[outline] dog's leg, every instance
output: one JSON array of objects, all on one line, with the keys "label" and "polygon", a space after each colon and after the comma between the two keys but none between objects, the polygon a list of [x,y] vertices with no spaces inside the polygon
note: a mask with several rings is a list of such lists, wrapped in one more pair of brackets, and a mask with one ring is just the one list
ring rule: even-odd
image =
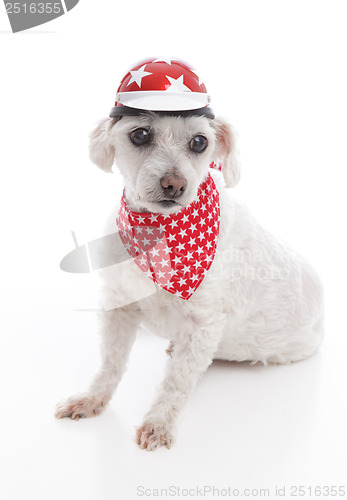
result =
[{"label": "dog's leg", "polygon": [[132,310],[128,307],[111,310],[100,314],[102,340],[101,351],[102,364],[89,389],[86,393],[79,396],[72,397],[57,405],[56,412],[56,418],[70,417],[72,419],[84,418],[98,415],[103,411],[110,400],[125,370],[127,360],[136,335],[136,331],[140,320],[138,311]]},{"label": "dog's leg", "polygon": [[153,450],[161,445],[165,445],[170,448],[173,437],[175,421],[180,411],[200,378],[211,363],[223,333],[224,324],[211,325],[198,331],[183,331],[175,341],[175,348],[167,364],[166,375],[159,389],[158,395],[150,410],[145,417],[143,425],[137,430],[137,442],[142,449]]}]

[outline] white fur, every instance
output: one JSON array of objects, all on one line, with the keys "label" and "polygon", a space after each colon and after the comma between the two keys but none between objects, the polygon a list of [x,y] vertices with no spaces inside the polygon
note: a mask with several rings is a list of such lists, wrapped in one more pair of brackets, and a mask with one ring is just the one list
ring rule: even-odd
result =
[{"label": "white fur", "polygon": [[[217,171],[214,176],[220,192],[221,218],[219,239],[215,259],[204,281],[187,302],[159,288],[145,276],[131,260],[125,266],[103,270],[103,303],[111,305],[100,315],[102,339],[102,367],[85,395],[70,399],[58,406],[57,416],[75,418],[92,416],[102,411],[111,398],[124,372],[127,359],[140,324],[171,341],[166,373],[157,396],[137,433],[137,441],[141,447],[151,450],[162,444],[170,447],[178,414],[200,378],[214,359],[218,359],[267,363],[289,363],[307,358],[317,351],[323,336],[323,291],[317,275],[306,261],[272,236],[257,223],[244,206],[235,201],[221,184],[221,176]],[[204,117],[174,118],[148,114],[141,117],[125,117],[120,120],[103,119],[91,135],[91,159],[104,169],[110,170],[114,159],[124,178],[127,202],[132,210],[169,213],[180,209],[162,210],[157,202],[160,192],[159,181],[166,173],[175,172],[187,179],[187,189],[179,203],[188,204],[194,199],[199,185],[208,172],[210,161],[219,158],[224,164],[223,173],[226,186],[233,186],[238,182],[239,174],[234,131],[223,119],[210,120]],[[140,126],[150,127],[154,137],[153,145],[141,149],[134,147],[129,138],[129,132]],[[198,133],[205,135],[210,144],[203,154],[193,154],[188,147],[190,139]],[[115,231],[116,211],[109,219],[105,232],[110,233]]]}]

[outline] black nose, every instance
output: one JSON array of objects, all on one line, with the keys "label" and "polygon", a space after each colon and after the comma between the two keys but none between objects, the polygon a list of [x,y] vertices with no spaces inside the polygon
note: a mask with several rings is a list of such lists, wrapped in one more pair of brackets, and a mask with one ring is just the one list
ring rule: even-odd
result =
[{"label": "black nose", "polygon": [[162,187],[164,191],[165,196],[171,198],[176,198],[180,196],[185,190],[187,186],[187,182],[186,179],[178,175],[172,174],[163,177],[160,182]]}]

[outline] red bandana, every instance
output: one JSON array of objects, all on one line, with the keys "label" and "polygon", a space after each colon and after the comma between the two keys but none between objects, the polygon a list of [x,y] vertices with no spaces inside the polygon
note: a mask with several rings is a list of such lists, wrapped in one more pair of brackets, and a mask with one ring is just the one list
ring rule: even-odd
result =
[{"label": "red bandana", "polygon": [[196,200],[175,214],[165,215],[158,213],[143,213],[133,212],[128,209],[123,195],[117,221],[120,237],[124,246],[137,265],[145,274],[162,288],[171,293],[185,300],[189,299],[205,277],[214,259],[219,229],[220,214],[219,195],[212,177],[209,173],[207,178],[199,187]]}]

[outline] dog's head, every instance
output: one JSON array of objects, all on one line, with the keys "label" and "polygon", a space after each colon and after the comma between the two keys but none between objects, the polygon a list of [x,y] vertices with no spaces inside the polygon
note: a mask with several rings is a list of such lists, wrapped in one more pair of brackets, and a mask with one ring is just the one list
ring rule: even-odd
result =
[{"label": "dog's head", "polygon": [[127,199],[132,208],[143,211],[168,213],[173,213],[190,204],[196,197],[198,188],[207,175],[210,162],[219,159],[223,164],[222,170],[227,187],[233,187],[239,180],[239,170],[234,132],[229,124],[222,119],[212,120],[203,116],[164,116],[149,111],[138,116],[126,116],[119,118],[106,118],[100,121],[90,136],[90,159],[103,170],[110,172],[115,159],[124,179]]}]

